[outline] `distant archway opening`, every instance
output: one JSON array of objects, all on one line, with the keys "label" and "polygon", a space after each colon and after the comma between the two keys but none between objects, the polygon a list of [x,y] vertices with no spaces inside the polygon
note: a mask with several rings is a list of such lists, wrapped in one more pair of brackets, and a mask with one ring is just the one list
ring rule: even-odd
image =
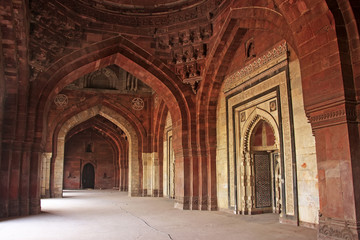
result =
[{"label": "distant archway opening", "polygon": [[95,181],[95,171],[94,166],[90,163],[88,163],[84,165],[82,172],[82,189],[94,189]]}]

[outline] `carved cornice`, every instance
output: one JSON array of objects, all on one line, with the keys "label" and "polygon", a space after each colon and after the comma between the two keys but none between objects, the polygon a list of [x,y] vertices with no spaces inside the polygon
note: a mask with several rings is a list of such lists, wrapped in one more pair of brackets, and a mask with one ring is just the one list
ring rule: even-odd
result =
[{"label": "carved cornice", "polygon": [[282,42],[281,44],[269,51],[265,54],[255,60],[240,70],[232,74],[225,79],[224,88],[225,93],[242,84],[248,80],[255,75],[260,73],[272,67],[278,63],[286,59],[287,57],[287,42]]},{"label": "carved cornice", "polygon": [[333,125],[335,125],[348,122],[356,122],[358,119],[357,113],[355,105],[346,103],[341,103],[337,105],[331,105],[326,108],[323,108],[319,110],[313,110],[309,113],[307,115],[309,120],[312,125],[313,129],[315,129]]},{"label": "carved cornice", "polygon": [[181,8],[175,11],[175,8],[154,8],[150,9],[131,7],[133,8],[128,8],[124,5],[109,4],[104,1],[87,1],[57,0],[58,3],[70,9],[77,14],[97,21],[119,25],[134,27],[159,27],[177,24],[207,16],[210,12],[215,11],[225,1],[217,0],[204,0],[199,3],[189,4],[191,5],[185,8]]},{"label": "carved cornice", "polygon": [[345,109],[341,109],[339,110],[333,111],[310,117],[310,122],[314,123],[327,120],[334,118],[337,118],[345,115],[346,113]]},{"label": "carved cornice", "polygon": [[83,1],[85,0],[80,0],[78,1],[87,6],[95,8],[99,10],[111,12],[115,13],[119,13],[131,15],[148,15],[156,13],[159,14],[163,13],[167,13],[175,11],[179,11],[181,9],[186,8],[190,8],[198,6],[204,3],[207,0],[196,0],[184,1],[180,0],[166,1],[160,1],[152,0],[154,1],[149,0],[144,3],[144,1],[131,1],[132,4],[123,3],[123,1],[114,1],[92,0]]}]

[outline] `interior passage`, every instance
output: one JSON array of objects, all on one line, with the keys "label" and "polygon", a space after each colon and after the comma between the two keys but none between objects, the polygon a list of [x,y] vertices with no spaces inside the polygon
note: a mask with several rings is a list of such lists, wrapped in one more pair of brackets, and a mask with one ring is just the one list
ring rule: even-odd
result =
[{"label": "interior passage", "polygon": [[277,239],[360,240],[360,0],[82,0],[0,0],[0,240],[15,239],[157,239]]}]

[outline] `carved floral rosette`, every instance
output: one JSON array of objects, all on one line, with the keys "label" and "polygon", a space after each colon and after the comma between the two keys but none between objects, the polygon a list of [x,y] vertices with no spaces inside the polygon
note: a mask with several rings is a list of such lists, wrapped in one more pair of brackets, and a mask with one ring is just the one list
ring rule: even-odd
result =
[{"label": "carved floral rosette", "polygon": [[132,108],[137,111],[139,111],[143,109],[144,107],[144,102],[142,98],[134,98],[132,101]]},{"label": "carved floral rosette", "polygon": [[55,97],[54,102],[55,103],[57,107],[62,108],[64,108],[68,103],[68,97],[64,94],[59,94]]}]

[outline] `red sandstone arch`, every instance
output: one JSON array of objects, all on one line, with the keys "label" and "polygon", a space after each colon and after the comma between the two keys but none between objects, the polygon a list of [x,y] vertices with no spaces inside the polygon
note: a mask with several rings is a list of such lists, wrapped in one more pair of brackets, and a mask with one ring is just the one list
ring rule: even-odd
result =
[{"label": "red sandstone arch", "polygon": [[141,141],[139,143],[139,148],[145,151],[144,147],[147,135],[143,125],[140,123],[139,119],[125,107],[118,103],[111,103],[108,99],[100,98],[96,96],[92,98],[81,104],[72,106],[64,112],[59,116],[58,121],[52,123],[49,128],[47,134],[47,140],[52,146],[48,146],[47,151],[52,151],[50,147],[54,148],[56,153],[56,144],[52,143],[53,139],[56,138],[62,124],[69,118],[80,112],[99,105],[103,105],[119,113],[121,113],[124,118],[133,126],[136,131],[138,136]]},{"label": "red sandstone arch", "polygon": [[[4,105],[5,94],[6,92],[5,85],[6,87],[5,80],[3,62],[2,58],[0,58],[0,126],[3,126]],[[2,150],[2,130],[0,133],[0,142],[1,140],[0,149],[0,153]],[[0,55],[3,55],[2,45],[0,45]],[[1,37],[1,31],[0,33],[0,39]],[[1,155],[0,157],[0,163],[1,161]]]},{"label": "red sandstone arch", "polygon": [[[199,144],[198,150],[201,154],[198,164],[199,173],[199,177],[208,181],[203,181],[198,189],[201,199],[208,199],[214,202],[210,205],[216,205],[216,110],[218,97],[222,82],[227,72],[229,65],[242,41],[242,39],[248,29],[256,29],[274,32],[288,39],[291,44],[295,44],[289,29],[284,23],[284,19],[282,15],[274,10],[262,7],[251,7],[248,6],[244,7],[231,9],[228,14],[220,32],[211,51],[204,71],[205,75],[200,87],[196,101],[197,101],[196,108],[197,116],[196,120],[197,124],[197,141]],[[198,201],[203,203],[203,200]]]},{"label": "red sandstone arch", "polygon": [[[48,71],[40,75],[34,84],[37,88],[34,87],[31,93],[33,101],[30,104],[31,111],[35,113],[35,111],[42,116],[48,111],[51,101],[54,97],[61,89],[81,76],[114,63],[132,74],[154,89],[157,93],[162,95],[163,99],[167,102],[174,118],[187,122],[187,118],[188,104],[185,98],[187,92],[190,96],[190,90],[180,82],[176,75],[161,62],[139,47],[121,36],[113,38],[106,40],[75,52],[58,61],[49,68]],[[36,132],[42,131],[42,119],[36,119]],[[185,106],[179,109],[179,105]]]},{"label": "red sandstone arch", "polygon": [[57,197],[62,197],[63,160],[65,137],[72,128],[88,120],[97,115],[100,115],[106,118],[121,128],[126,134],[129,140],[129,184],[129,195],[133,196],[137,196],[141,195],[141,185],[142,185],[140,176],[141,156],[138,147],[138,137],[135,130],[128,121],[115,111],[104,106],[100,105],[81,112],[67,119],[62,125],[57,138],[58,146],[56,156],[52,158],[53,164],[53,179],[51,195]]},{"label": "red sandstone arch", "polygon": [[[177,150],[175,154],[177,160],[179,173],[177,174],[179,187],[177,188],[179,191],[177,195],[182,196],[189,190],[187,179],[188,171],[186,166],[191,157],[189,150],[187,134],[180,134],[188,132],[190,115],[189,107],[191,103],[192,94],[189,88],[183,85],[174,73],[159,60],[128,40],[121,36],[119,36],[98,43],[82,49],[62,58],[55,63],[45,72],[39,75],[38,79],[33,83],[31,94],[29,125],[29,130],[27,136],[30,139],[34,138],[35,142],[44,144],[46,129],[44,124],[51,101],[58,92],[65,86],[83,75],[111,64],[116,64],[132,74],[154,89],[159,94],[161,94],[172,114],[174,126],[174,129],[177,133],[174,139],[174,143]],[[180,197],[180,201],[182,205],[183,197]],[[36,180],[32,184],[36,186]],[[35,198],[36,193],[32,193]]]},{"label": "red sandstone arch", "polygon": [[[147,134],[144,128],[140,122],[129,110],[118,103],[112,103],[107,99],[97,97],[93,97],[84,103],[76,106],[71,107],[61,114],[57,121],[53,123],[48,131],[48,135],[47,139],[51,144],[51,148],[47,151],[52,152],[52,156],[53,162],[56,158],[58,153],[58,135],[64,124],[68,119],[73,117],[87,110],[101,105],[116,112],[116,113],[121,115],[135,130],[138,141],[138,149],[142,152],[146,152],[146,144]],[[140,186],[142,186],[143,179],[141,173],[142,171],[141,156],[139,156],[139,176]],[[52,166],[51,176],[52,182],[50,188],[52,192],[54,188],[53,181],[54,166]],[[56,194],[50,196],[57,197],[61,196],[59,189]],[[127,180],[123,178],[122,182],[127,182]],[[123,189],[128,189],[125,185]],[[129,166],[126,163],[125,166]],[[126,172],[124,174],[128,175]],[[138,195],[141,193],[137,193]]]}]

